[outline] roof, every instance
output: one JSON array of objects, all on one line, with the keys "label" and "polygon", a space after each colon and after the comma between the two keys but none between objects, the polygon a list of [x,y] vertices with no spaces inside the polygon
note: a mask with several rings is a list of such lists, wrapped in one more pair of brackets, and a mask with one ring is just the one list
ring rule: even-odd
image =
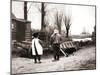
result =
[{"label": "roof", "polygon": [[21,22],[30,22],[30,21],[23,19],[17,18],[14,20]]},{"label": "roof", "polygon": [[26,19],[16,18],[16,17],[12,12],[11,15],[11,19],[16,21],[23,22],[30,22],[32,21],[24,20]]},{"label": "roof", "polygon": [[16,16],[12,13],[11,12],[11,17],[12,19],[16,19]]}]

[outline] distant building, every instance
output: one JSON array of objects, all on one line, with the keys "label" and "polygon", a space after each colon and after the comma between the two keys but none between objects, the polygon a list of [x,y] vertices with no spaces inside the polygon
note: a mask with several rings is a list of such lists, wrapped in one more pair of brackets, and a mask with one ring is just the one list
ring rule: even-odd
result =
[{"label": "distant building", "polygon": [[12,13],[11,12],[11,17],[12,23],[11,27],[12,31],[11,29],[12,35],[12,40],[21,41],[31,41],[31,22],[23,19],[16,18],[16,16]]},{"label": "distant building", "polygon": [[84,27],[83,31],[80,36],[83,37],[90,37],[91,35],[89,32],[88,33]]}]

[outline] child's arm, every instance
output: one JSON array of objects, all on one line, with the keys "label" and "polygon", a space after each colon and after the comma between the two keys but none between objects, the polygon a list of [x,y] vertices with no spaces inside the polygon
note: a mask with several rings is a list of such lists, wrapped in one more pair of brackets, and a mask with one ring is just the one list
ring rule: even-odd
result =
[{"label": "child's arm", "polygon": [[39,43],[43,46],[43,41],[39,39]]}]

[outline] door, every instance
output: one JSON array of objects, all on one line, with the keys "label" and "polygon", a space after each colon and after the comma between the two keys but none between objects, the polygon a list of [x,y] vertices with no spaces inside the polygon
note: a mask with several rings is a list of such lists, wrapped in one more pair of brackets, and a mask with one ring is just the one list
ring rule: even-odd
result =
[{"label": "door", "polygon": [[21,22],[17,22],[16,29],[16,40],[20,42],[25,40],[25,23]]}]

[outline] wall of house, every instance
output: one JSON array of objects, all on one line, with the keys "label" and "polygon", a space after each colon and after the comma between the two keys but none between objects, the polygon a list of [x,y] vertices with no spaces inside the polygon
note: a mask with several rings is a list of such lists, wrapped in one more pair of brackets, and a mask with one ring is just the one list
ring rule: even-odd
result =
[{"label": "wall of house", "polygon": [[11,35],[13,41],[14,40],[21,42],[22,41],[31,41],[32,37],[31,28],[31,22],[24,22],[20,21],[12,20],[12,26],[11,24],[12,31],[11,29],[12,34],[11,32],[12,36]]},{"label": "wall of house", "polygon": [[32,23],[28,22],[24,25],[26,26],[25,33],[25,41],[31,41],[32,39],[32,33],[31,28],[31,24]]},{"label": "wall of house", "polygon": [[16,40],[16,21],[12,20],[11,29],[12,34],[11,32],[11,38],[12,40]]}]

